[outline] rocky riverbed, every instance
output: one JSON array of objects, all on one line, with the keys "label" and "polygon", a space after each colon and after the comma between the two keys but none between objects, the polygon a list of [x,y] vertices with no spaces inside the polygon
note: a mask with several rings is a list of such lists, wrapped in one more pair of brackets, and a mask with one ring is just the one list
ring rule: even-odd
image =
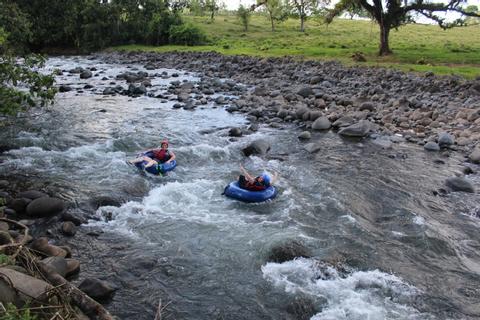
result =
[{"label": "rocky riverbed", "polygon": [[[28,246],[58,274],[69,279],[91,297],[105,303],[121,318],[151,319],[161,298],[173,301],[174,306],[165,310],[177,318],[194,319],[201,313],[202,318],[253,318],[330,319],[349,312],[354,320],[369,313],[373,319],[394,318],[428,319],[475,318],[480,312],[473,302],[480,294],[476,291],[478,258],[475,248],[477,165],[480,160],[480,82],[429,74],[417,75],[376,68],[348,68],[334,62],[301,61],[288,58],[227,57],[214,53],[114,53],[52,60],[48,70],[56,72],[60,94],[52,111],[38,110],[24,122],[9,128],[1,147],[0,197],[5,199],[4,215],[31,227]],[[227,201],[219,194],[239,161],[247,161],[253,169],[261,167],[282,172],[281,195],[271,206],[245,206]],[[165,136],[172,137],[174,150],[182,161],[172,176],[160,181],[138,175],[123,160]],[[0,245],[19,243],[24,239],[18,226],[0,223]],[[430,286],[428,278],[443,275],[448,281]],[[469,218],[450,217],[457,209]],[[430,274],[424,270],[429,265],[439,269]],[[364,299],[360,307],[354,297],[360,294]],[[455,293],[443,293],[454,283]],[[415,288],[393,274],[405,277]],[[392,274],[376,270],[393,270]]]}]

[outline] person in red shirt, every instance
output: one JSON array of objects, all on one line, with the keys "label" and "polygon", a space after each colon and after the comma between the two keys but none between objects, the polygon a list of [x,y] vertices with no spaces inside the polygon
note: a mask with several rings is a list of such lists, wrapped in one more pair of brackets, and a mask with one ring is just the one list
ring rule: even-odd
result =
[{"label": "person in red shirt", "polygon": [[273,178],[266,172],[262,173],[260,176],[254,177],[248,173],[242,165],[240,165],[240,169],[243,174],[239,176],[238,183],[240,188],[245,189],[251,191],[262,191],[270,187],[277,178],[277,174],[275,174]]},{"label": "person in red shirt", "polygon": [[144,155],[135,159],[127,161],[130,163],[135,164],[144,161],[146,161],[145,168],[149,168],[153,166],[157,167],[158,164],[169,163],[173,161],[176,157],[173,151],[168,150],[169,145],[168,140],[164,139],[161,143],[160,148],[152,149],[148,150],[143,153]]}]

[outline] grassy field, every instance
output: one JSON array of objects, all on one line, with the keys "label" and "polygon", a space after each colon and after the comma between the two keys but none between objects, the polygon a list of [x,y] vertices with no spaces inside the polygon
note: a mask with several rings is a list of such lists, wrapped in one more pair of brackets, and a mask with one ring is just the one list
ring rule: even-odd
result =
[{"label": "grassy field", "polygon": [[357,21],[338,19],[328,26],[317,20],[308,20],[305,33],[299,32],[299,21],[292,19],[278,25],[275,32],[271,31],[270,24],[266,17],[258,15],[252,17],[248,32],[244,32],[236,16],[218,16],[213,23],[206,17],[185,16],[185,20],[198,26],[205,31],[211,41],[210,45],[193,47],[173,46],[153,47],[133,45],[117,47],[114,49],[137,50],[151,50],[163,52],[175,50],[182,51],[216,51],[226,54],[243,54],[261,56],[276,56],[293,55],[311,59],[338,60],[348,65],[355,64],[350,56],[355,52],[362,52],[368,61],[360,64],[387,67],[392,67],[406,71],[432,71],[438,74],[456,74],[471,78],[480,76],[480,25],[444,30],[434,25],[407,25],[391,32],[390,45],[395,54],[388,57],[378,57],[379,27],[370,21]]}]

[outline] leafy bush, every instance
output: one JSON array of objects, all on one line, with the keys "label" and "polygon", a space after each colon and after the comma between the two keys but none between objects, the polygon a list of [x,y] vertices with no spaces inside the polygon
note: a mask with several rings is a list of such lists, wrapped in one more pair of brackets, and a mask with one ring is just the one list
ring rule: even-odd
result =
[{"label": "leafy bush", "polygon": [[27,308],[21,309],[17,309],[17,307],[10,303],[8,304],[7,304],[4,312],[0,311],[0,315],[2,320],[38,320],[37,316],[31,314],[30,310]]},{"label": "leafy bush", "polygon": [[185,45],[191,46],[204,44],[207,42],[207,38],[205,34],[202,30],[195,26],[187,23],[187,24],[178,25],[174,25],[170,27],[169,37],[170,43],[174,44]]}]

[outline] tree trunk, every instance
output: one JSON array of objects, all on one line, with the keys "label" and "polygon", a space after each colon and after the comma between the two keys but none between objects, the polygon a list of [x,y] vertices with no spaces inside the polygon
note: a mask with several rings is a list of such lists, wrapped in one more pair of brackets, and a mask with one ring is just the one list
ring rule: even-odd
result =
[{"label": "tree trunk", "polygon": [[380,39],[379,56],[385,56],[391,54],[392,52],[389,47],[389,37],[390,27],[383,23],[379,23],[380,29]]},{"label": "tree trunk", "polygon": [[276,31],[274,29],[274,20],[271,12],[269,12],[271,24],[271,28],[272,32]]},{"label": "tree trunk", "polygon": [[214,15],[215,11],[213,10],[212,9],[211,16],[211,21],[215,20],[214,19]]},{"label": "tree trunk", "polygon": [[301,22],[300,31],[303,32],[305,31],[304,25],[305,19],[306,18],[302,15],[300,16]]}]

